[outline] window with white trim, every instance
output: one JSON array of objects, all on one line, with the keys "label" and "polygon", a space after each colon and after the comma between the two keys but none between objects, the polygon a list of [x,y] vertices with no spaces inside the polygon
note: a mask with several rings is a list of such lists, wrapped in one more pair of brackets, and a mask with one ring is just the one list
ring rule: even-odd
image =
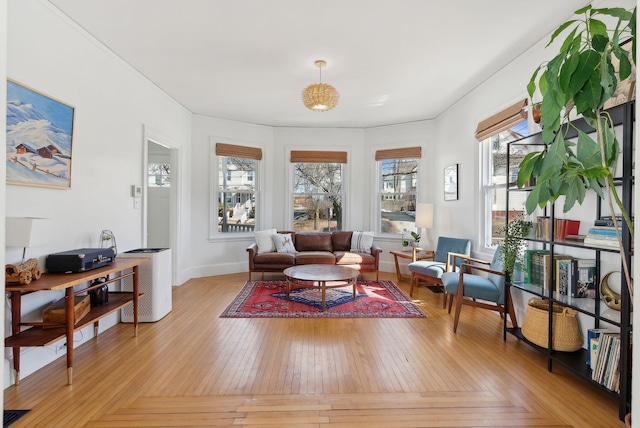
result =
[{"label": "window with white trim", "polygon": [[378,228],[377,232],[385,234],[402,234],[404,230],[411,231],[416,231],[415,222],[415,214],[418,191],[418,174],[421,151],[421,147],[414,147],[401,149],[381,150],[377,151],[375,157],[377,164],[378,177],[377,192],[377,212],[379,213]]},{"label": "window with white trim", "polygon": [[[525,99],[480,123],[475,137],[481,142],[482,200],[481,248],[494,248],[503,242],[504,234],[501,230],[506,224],[507,216],[512,219],[525,213],[526,192],[510,192],[509,209],[507,214],[506,191],[507,186],[514,186],[517,180],[517,172],[521,161],[528,152],[527,146],[515,146],[511,147],[508,143],[522,138],[529,135],[528,129],[526,105]],[[511,176],[507,178],[507,152],[510,148],[509,169]]]},{"label": "window with white trim", "polygon": [[291,192],[293,212],[293,227],[295,231],[325,231],[342,230],[344,218],[344,194],[343,190],[344,174],[344,166],[347,160],[345,152],[295,151],[291,151],[291,164],[293,181]]},{"label": "window with white trim", "polygon": [[217,171],[214,201],[217,201],[217,233],[232,233],[253,232],[255,228],[256,210],[256,192],[258,187],[257,178],[257,172],[262,155],[261,149],[217,143],[215,161],[217,165]]}]

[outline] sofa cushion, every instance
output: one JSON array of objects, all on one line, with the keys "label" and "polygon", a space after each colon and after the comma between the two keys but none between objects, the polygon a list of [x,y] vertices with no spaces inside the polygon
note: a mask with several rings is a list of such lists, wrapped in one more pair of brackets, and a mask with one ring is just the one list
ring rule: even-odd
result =
[{"label": "sofa cushion", "polygon": [[295,249],[300,252],[309,251],[323,251],[331,253],[332,251],[331,233],[315,232],[300,232],[295,235]]},{"label": "sofa cushion", "polygon": [[276,234],[276,229],[269,229],[267,230],[259,231],[255,231],[254,234],[255,240],[258,247],[257,253],[259,254],[277,251],[276,250],[275,245],[272,236]]},{"label": "sofa cushion", "polygon": [[350,252],[348,251],[334,251],[335,260],[337,265],[371,265],[375,264],[375,257],[370,254]]},{"label": "sofa cushion", "polygon": [[277,253],[297,253],[296,249],[293,242],[291,234],[283,234],[277,233],[273,235],[273,239],[276,249]]},{"label": "sofa cushion", "polygon": [[339,251],[350,251],[351,247],[352,231],[336,231],[331,234],[332,246],[334,252]]},{"label": "sofa cushion", "polygon": [[266,265],[273,266],[273,267],[281,265],[287,267],[295,265],[295,255],[291,253],[285,253],[272,252],[268,253],[257,254],[254,258],[254,265],[258,266],[259,265],[263,266]]},{"label": "sofa cushion", "polygon": [[297,265],[306,264],[335,264],[336,260],[334,254],[330,252],[322,251],[299,251],[295,256],[295,262]]},{"label": "sofa cushion", "polygon": [[352,233],[351,248],[350,248],[351,252],[361,253],[365,253],[370,254],[373,243],[373,232],[365,232],[355,231]]}]

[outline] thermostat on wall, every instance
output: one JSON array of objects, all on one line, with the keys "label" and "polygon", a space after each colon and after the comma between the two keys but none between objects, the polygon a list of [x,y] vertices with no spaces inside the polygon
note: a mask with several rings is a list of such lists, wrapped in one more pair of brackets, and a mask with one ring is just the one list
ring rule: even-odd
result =
[{"label": "thermostat on wall", "polygon": [[132,185],[131,188],[132,193],[132,197],[136,198],[141,197],[142,190],[141,186],[137,185]]}]

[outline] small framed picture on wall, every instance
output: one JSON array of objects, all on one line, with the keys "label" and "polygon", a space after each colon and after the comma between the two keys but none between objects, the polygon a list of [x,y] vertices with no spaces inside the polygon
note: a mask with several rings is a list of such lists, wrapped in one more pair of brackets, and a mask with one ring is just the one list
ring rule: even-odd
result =
[{"label": "small framed picture on wall", "polygon": [[444,172],[444,201],[458,200],[458,164],[455,164],[445,167]]}]

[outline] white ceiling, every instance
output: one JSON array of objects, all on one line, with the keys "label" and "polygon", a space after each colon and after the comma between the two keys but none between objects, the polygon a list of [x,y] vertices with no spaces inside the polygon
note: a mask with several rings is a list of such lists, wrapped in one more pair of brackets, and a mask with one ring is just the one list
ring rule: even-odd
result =
[{"label": "white ceiling", "polygon": [[[194,114],[274,126],[329,127],[369,127],[435,118],[479,84],[552,31],[587,0],[538,0],[534,1],[492,0],[268,0],[48,0],[56,7]],[[339,106],[327,112],[311,112],[301,102],[301,90],[318,80],[317,58],[328,61],[321,80],[336,87],[341,96]],[[523,76],[523,92],[529,77]]]}]

